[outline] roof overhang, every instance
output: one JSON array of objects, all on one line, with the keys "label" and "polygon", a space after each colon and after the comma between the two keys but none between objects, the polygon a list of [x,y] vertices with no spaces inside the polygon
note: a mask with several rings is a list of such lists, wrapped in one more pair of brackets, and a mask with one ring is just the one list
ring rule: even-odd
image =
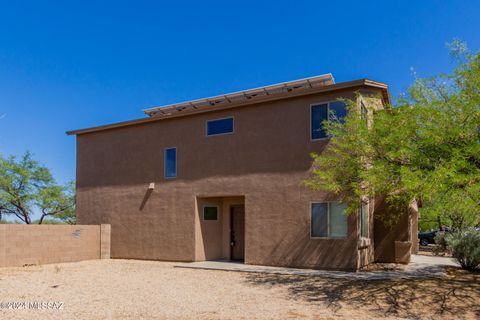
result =
[{"label": "roof overhang", "polygon": [[331,85],[335,83],[332,73],[323,75],[307,78],[261,87],[205,98],[146,109],[145,108],[144,113],[151,117],[167,117],[177,113],[195,112],[195,111],[206,107],[235,105],[252,102],[267,97],[271,97],[293,92],[298,91]]},{"label": "roof overhang", "polygon": [[[154,108],[143,110],[150,117],[128,121],[94,127],[83,129],[68,131],[66,135],[76,135],[140,124],[158,121],[166,119],[213,111],[223,110],[248,105],[300,96],[347,89],[356,90],[363,88],[372,88],[381,91],[384,102],[386,105],[390,104],[390,97],[387,84],[366,79],[363,79],[335,84],[331,75],[324,75],[318,77],[308,78],[265,87],[259,88],[218,96]],[[241,94],[244,98],[236,100]]]}]

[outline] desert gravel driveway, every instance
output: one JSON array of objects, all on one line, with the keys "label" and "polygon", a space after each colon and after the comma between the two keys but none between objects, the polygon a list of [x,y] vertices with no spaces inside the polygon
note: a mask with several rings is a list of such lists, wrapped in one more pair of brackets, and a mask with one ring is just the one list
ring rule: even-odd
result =
[{"label": "desert gravel driveway", "polygon": [[24,308],[16,309],[7,305],[0,312],[0,319],[167,319],[267,319],[289,318],[297,316],[314,317],[314,311],[307,304],[289,299],[283,288],[266,288],[249,285],[244,281],[245,275],[231,272],[192,270],[174,268],[172,263],[131,260],[98,260],[73,263],[16,268],[0,269],[0,302],[63,302],[62,309],[53,309],[31,310],[28,305]]},{"label": "desert gravel driveway", "polygon": [[[475,318],[480,315],[478,303],[480,296],[479,278],[468,274],[465,279],[397,280],[372,281],[332,279],[321,277],[313,277],[246,273],[175,268],[173,263],[131,260],[96,260],[75,263],[0,269],[0,319],[293,319],[297,318],[306,319],[410,319],[414,318],[431,319]],[[40,308],[35,303],[49,303]]]}]

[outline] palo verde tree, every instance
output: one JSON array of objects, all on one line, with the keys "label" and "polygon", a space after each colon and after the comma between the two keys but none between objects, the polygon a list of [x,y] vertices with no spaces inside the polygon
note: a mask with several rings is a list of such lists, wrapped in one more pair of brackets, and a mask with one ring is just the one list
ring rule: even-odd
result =
[{"label": "palo verde tree", "polygon": [[[16,217],[21,221],[27,224],[35,223],[42,224],[46,218],[71,224],[75,224],[75,207],[73,183],[63,186],[57,185],[49,169],[32,159],[31,154],[28,152],[19,158],[13,156],[6,158],[0,156],[0,217],[8,215]],[[31,219],[37,213],[41,217],[35,221]]]},{"label": "palo verde tree", "polygon": [[[348,101],[349,112],[344,122],[328,121],[323,124],[332,138],[326,150],[321,154],[314,154],[314,173],[306,183],[310,188],[327,190],[336,194],[349,204],[349,212],[358,208],[361,197],[375,198],[384,197],[390,206],[404,208],[415,200],[422,205],[421,215],[456,228],[479,225],[480,221],[480,52],[471,55],[460,41],[454,41],[452,49],[458,65],[452,74],[442,75],[426,79],[416,79],[406,95],[401,96],[396,106],[389,106],[384,110],[371,113],[368,118],[362,117],[356,101]],[[389,216],[394,220],[399,217]]]}]

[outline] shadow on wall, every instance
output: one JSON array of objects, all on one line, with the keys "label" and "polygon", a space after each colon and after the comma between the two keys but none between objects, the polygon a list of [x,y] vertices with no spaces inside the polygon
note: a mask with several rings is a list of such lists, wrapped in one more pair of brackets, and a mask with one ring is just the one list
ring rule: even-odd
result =
[{"label": "shadow on wall", "polygon": [[140,205],[139,210],[142,211],[151,195],[153,191],[153,189],[149,188],[148,188],[144,196]]},{"label": "shadow on wall", "polygon": [[374,253],[376,262],[395,262],[395,241],[409,241],[410,239],[409,235],[410,229],[409,222],[410,224],[410,218],[406,210],[398,219],[398,221],[392,221],[388,223],[383,222],[388,220],[389,217],[398,215],[397,209],[390,207],[384,199],[378,199],[375,201],[374,226]]},{"label": "shadow on wall", "polygon": [[356,309],[374,314],[379,317],[385,317],[389,316],[413,319],[437,318],[439,317],[447,319],[460,316],[469,319],[479,319],[480,312],[480,273],[469,273],[453,268],[448,270],[448,276],[440,278],[399,279],[389,280],[358,280],[304,276],[296,276],[252,273],[246,275],[246,282],[255,286],[280,287],[286,288],[292,299],[325,306],[336,312],[348,305],[349,309]]},{"label": "shadow on wall", "polygon": [[[312,240],[310,237],[310,225],[305,223],[301,230],[297,232],[295,237],[285,237],[274,246],[268,255],[267,265],[298,267],[303,268],[308,267],[320,269],[354,270],[356,267],[356,239],[352,236],[346,239],[318,239]],[[353,217],[349,217],[349,226],[354,222]],[[265,265],[265,262],[260,263]]]},{"label": "shadow on wall", "polygon": [[[173,146],[177,147],[177,160],[178,176],[175,181],[188,181],[216,177],[242,176],[250,174],[267,173],[282,173],[305,172],[309,170],[312,164],[311,152],[321,153],[329,141],[311,142],[309,134],[309,114],[307,106],[304,112],[298,112],[297,104],[293,106],[286,100],[281,103],[242,108],[241,114],[236,111],[213,114],[203,114],[186,117],[167,119],[157,122],[82,135],[77,136],[78,175],[82,179],[77,179],[78,187],[82,188],[109,185],[129,185],[153,181],[164,181],[164,148]],[[204,137],[205,121],[213,117],[235,115],[237,133],[215,137]],[[303,106],[310,105],[304,101]]]}]

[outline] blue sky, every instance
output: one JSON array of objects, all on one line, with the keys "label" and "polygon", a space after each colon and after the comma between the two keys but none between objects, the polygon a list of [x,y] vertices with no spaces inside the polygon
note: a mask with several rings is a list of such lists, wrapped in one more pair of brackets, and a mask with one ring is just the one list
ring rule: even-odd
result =
[{"label": "blue sky", "polygon": [[331,72],[338,83],[365,77],[388,83],[393,96],[404,91],[412,81],[410,68],[414,67],[420,77],[451,71],[453,67],[444,44],[456,37],[463,39],[473,51],[480,49],[480,1],[385,1],[148,1],[0,1],[0,115],[4,115],[0,122],[0,152],[5,155],[20,154],[28,150],[50,168],[60,183],[75,178],[75,138],[66,136],[64,131],[143,117],[142,109],[155,106],[224,93]]}]

